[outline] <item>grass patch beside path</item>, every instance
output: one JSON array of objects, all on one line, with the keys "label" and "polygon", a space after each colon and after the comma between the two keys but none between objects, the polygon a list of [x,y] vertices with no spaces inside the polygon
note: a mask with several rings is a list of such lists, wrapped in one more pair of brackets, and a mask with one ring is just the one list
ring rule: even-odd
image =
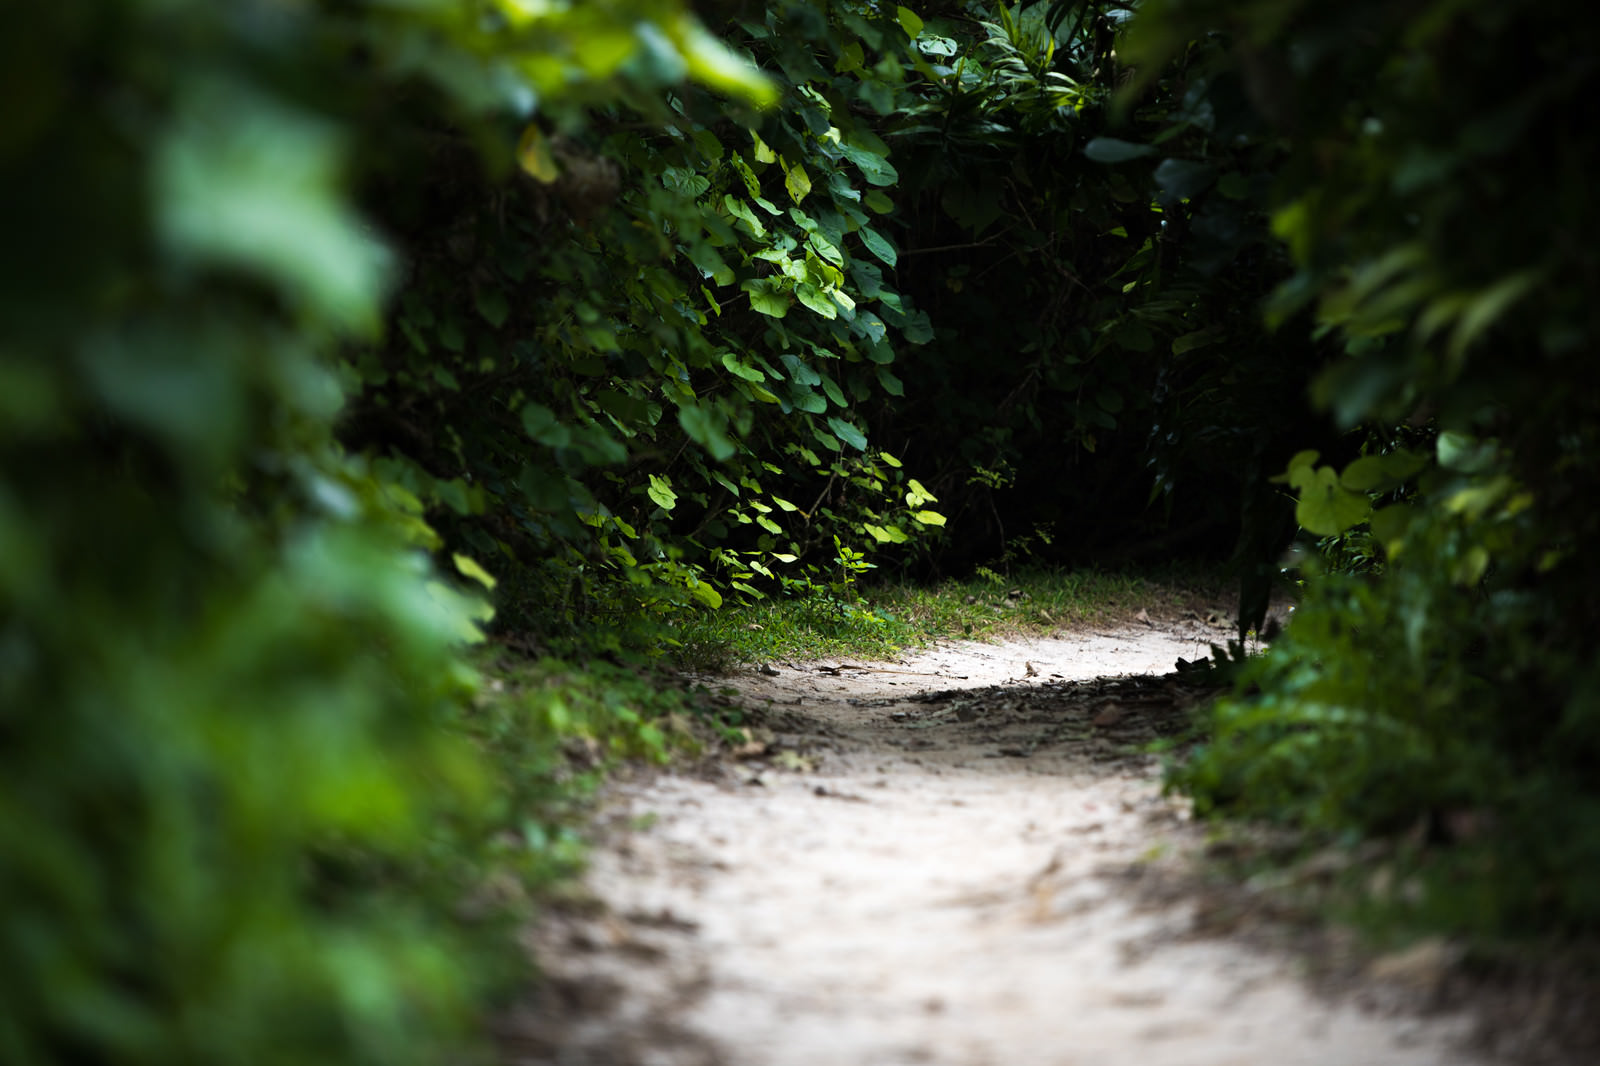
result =
[{"label": "grass patch beside path", "polygon": [[861,658],[883,660],[942,639],[998,640],[1009,636],[1034,635],[1132,621],[1142,609],[1154,620],[1177,618],[1187,611],[1206,612],[1233,600],[1228,584],[1217,573],[1191,569],[1183,571],[1112,573],[1089,570],[1030,570],[1003,577],[993,573],[923,585],[896,584],[862,588],[854,600],[824,594],[769,599],[749,604],[728,603],[677,627],[680,646],[674,656],[686,668],[716,672],[744,663],[781,659]]},{"label": "grass patch beside path", "polygon": [[1175,620],[1190,611],[1203,615],[1227,602],[1226,585],[1213,575],[1193,571],[1146,574],[1042,570],[925,585],[885,585],[862,590],[849,600],[823,595],[727,604],[667,630],[666,652],[570,649],[564,657],[503,642],[483,647],[477,659],[484,679],[476,700],[463,710],[456,727],[481,754],[487,776],[479,804],[463,811],[439,857],[458,882],[496,887],[488,910],[514,916],[569,880],[581,863],[584,848],[579,831],[595,788],[621,763],[664,763],[745,740],[742,712],[715,694],[715,682],[686,682],[676,670],[724,672],[744,663],[826,658],[881,660],[944,638],[987,640],[1131,623],[1142,610],[1153,621]]}]

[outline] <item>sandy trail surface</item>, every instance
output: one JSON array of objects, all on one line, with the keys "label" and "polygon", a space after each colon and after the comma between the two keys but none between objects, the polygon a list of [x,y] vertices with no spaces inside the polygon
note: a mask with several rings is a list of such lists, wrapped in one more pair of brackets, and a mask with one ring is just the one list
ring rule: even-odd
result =
[{"label": "sandy trail surface", "polygon": [[562,908],[531,935],[548,977],[540,993],[501,1022],[502,1047],[511,1063],[572,1066],[1142,1066],[1470,1064],[1480,1061],[1463,1043],[1470,1019],[1446,1012],[1417,1013],[1416,985],[1438,978],[1433,958],[1383,960],[1391,978],[1335,993],[1304,978],[1319,962],[1239,930],[1254,919],[1178,886],[1205,838],[1180,801],[1161,796],[1158,765],[1137,746],[1178,727],[1193,692],[1168,675],[1178,657],[1199,658],[1219,633],[1198,622],[987,645],[949,644],[890,663],[777,663],[706,682],[753,709],[758,725],[741,756],[699,773],[650,774],[613,784],[602,809],[599,844],[587,876],[590,905]]}]

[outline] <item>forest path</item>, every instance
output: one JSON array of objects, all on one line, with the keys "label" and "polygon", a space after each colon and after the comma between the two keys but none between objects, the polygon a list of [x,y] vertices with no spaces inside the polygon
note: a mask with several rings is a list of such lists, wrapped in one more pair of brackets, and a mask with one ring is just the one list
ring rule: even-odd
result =
[{"label": "forest path", "polygon": [[889,664],[784,663],[707,684],[731,687],[764,723],[738,762],[725,761],[701,774],[649,774],[611,786],[587,883],[593,904],[560,909],[532,937],[548,979],[539,997],[507,1015],[499,1029],[507,1061],[525,1066],[1140,1066],[1468,1064],[1465,1018],[1419,1015],[1407,1007],[1441,971],[1427,952],[1383,960],[1389,980],[1311,984],[1305,973],[1337,969],[1349,947],[1337,934],[1319,933],[1317,958],[1292,950],[1241,890],[1203,890],[1188,861],[1205,843],[1182,803],[1161,796],[1157,763],[1132,747],[1177,726],[1189,692],[1166,674],[1179,656],[1198,658],[1221,634],[1196,620],[1184,624],[1078,634],[999,645],[949,644]]}]

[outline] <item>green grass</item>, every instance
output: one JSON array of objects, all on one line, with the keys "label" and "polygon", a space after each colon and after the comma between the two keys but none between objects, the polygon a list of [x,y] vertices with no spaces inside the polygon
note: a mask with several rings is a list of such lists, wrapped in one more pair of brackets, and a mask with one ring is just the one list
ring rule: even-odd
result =
[{"label": "green grass", "polygon": [[1229,598],[1224,582],[1213,573],[1190,570],[1185,572],[1117,573],[1041,569],[1017,572],[1008,578],[985,570],[970,578],[925,585],[891,584],[860,589],[853,600],[816,592],[806,597],[774,597],[750,603],[732,602],[674,627],[678,644],[673,657],[686,668],[717,672],[739,664],[777,659],[857,658],[882,660],[941,639],[960,638],[991,641],[1017,635],[1035,635],[1127,621],[1144,609],[1153,620],[1180,615],[1186,610],[1212,606]]}]

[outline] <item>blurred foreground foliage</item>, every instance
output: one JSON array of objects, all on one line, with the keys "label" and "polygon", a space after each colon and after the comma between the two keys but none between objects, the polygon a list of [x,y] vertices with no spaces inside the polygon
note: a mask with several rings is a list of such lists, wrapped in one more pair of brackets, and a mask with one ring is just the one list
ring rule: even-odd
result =
[{"label": "blurred foreground foliage", "polygon": [[[354,452],[334,436],[409,266],[355,195],[447,125],[486,138],[507,115],[646,94],[691,76],[756,103],[772,89],[675,4],[66,2],[38,9],[0,44],[6,74],[0,140],[5,249],[0,265],[0,825],[1,1059],[9,1063],[431,1063],[459,1059],[511,943],[489,950],[471,932],[496,911],[473,906],[513,832],[517,862],[550,865],[564,854],[516,783],[551,778],[563,737],[660,752],[656,729],[600,692],[591,714],[563,695],[489,702],[465,649],[481,638],[491,577],[466,554],[439,569],[422,502],[373,455]],[[410,174],[406,195],[428,195],[425,172]]]}]

